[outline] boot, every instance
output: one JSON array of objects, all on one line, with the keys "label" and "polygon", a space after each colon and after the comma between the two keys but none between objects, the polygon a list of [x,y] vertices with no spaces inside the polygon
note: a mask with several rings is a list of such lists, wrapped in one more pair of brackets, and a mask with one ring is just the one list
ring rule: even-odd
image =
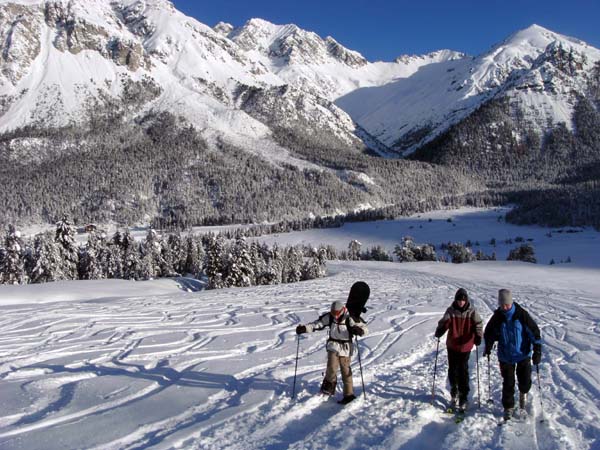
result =
[{"label": "boot", "polygon": [[449,407],[453,411],[457,409],[458,405],[458,398],[455,396],[451,396]]},{"label": "boot", "polygon": [[356,399],[355,395],[346,395],[348,396],[344,396],[342,400],[338,401],[339,404],[345,405]]},{"label": "boot", "polygon": [[504,411],[503,419],[506,421],[510,420],[513,416],[513,408],[505,408]]},{"label": "boot", "polygon": [[461,412],[467,411],[466,410],[468,406],[468,402],[467,398],[462,398],[462,396],[459,402],[458,409]]},{"label": "boot", "polygon": [[520,392],[519,395],[519,405],[520,409],[525,409],[527,405],[528,395],[527,393]]}]

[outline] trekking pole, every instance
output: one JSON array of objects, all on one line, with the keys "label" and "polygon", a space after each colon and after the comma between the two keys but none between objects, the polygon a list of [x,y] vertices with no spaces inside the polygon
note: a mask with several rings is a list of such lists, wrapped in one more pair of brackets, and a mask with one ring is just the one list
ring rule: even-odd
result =
[{"label": "trekking pole", "polygon": [[476,345],[476,358],[477,366],[476,364],[477,370],[477,380],[478,396],[479,410],[481,407],[481,395],[480,388],[479,361],[478,352],[478,348]]},{"label": "trekking pole", "polygon": [[362,387],[363,391],[363,395],[366,401],[366,392],[364,382],[362,366],[361,360],[360,351],[358,343],[358,338],[356,335],[355,340],[357,349],[359,364],[361,376]]},{"label": "trekking pole", "polygon": [[544,414],[542,397],[541,384],[540,379],[539,368],[539,364],[536,364],[537,377],[539,393],[541,410],[542,420],[541,418],[540,422],[544,422]]},{"label": "trekking pole", "polygon": [[491,371],[490,356],[488,353],[487,357],[488,363],[488,398],[487,402],[488,404],[492,404],[493,402],[493,400],[491,396]]},{"label": "trekking pole", "polygon": [[437,365],[439,349],[440,339],[438,338],[437,340],[437,344],[435,360],[434,372],[432,390],[432,404],[434,403],[435,395],[435,382],[437,370]]},{"label": "trekking pole", "polygon": [[293,384],[293,388],[291,398],[294,399],[295,391],[296,380],[298,363],[299,351],[300,337],[301,336],[297,335],[297,349],[295,365],[294,378]]}]

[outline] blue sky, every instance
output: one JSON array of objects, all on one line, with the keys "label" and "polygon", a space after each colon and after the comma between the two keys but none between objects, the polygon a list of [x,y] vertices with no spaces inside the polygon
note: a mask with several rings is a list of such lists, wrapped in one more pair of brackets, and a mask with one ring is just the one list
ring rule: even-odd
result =
[{"label": "blue sky", "polygon": [[294,23],[302,28],[313,31],[323,37],[330,35],[347,47],[360,52],[370,60],[391,60],[402,54],[420,54],[443,48],[466,52],[474,56],[485,51],[514,32],[535,23],[560,33],[579,38],[596,47],[600,47],[600,0],[518,0],[411,0],[308,0],[298,1],[276,0],[222,0],[216,1],[174,0],[175,7],[211,27],[222,20],[236,26],[241,25],[250,18],[259,17],[278,24]]}]

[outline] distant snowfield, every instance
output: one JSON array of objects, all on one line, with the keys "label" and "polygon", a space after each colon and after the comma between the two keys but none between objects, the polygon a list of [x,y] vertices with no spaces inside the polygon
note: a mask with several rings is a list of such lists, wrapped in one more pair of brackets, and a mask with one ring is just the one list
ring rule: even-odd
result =
[{"label": "distant snowfield", "polygon": [[[573,263],[553,266],[501,261],[455,265],[446,263],[329,262],[329,277],[290,285],[194,292],[198,288],[181,280],[159,280],[161,282],[76,282],[22,287],[0,287],[0,449],[599,449],[600,441],[600,269],[575,265],[579,258],[572,254]],[[540,369],[543,413],[536,378],[528,415],[504,427],[496,426],[500,415],[500,378],[495,357],[492,358],[491,406],[488,400],[488,369],[484,359],[479,360],[482,409],[477,408],[476,352],[471,356],[471,411],[459,426],[443,410],[448,391],[445,379],[447,357],[442,343],[434,405],[430,403],[436,341],[433,329],[459,287],[465,287],[486,321],[495,307],[498,288],[511,287],[515,300],[525,306],[541,326],[545,349]],[[372,287],[368,317],[371,335],[359,341],[366,392],[364,399],[357,357],[353,366],[356,393],[360,399],[344,407],[313,395],[317,393],[324,369],[326,332],[300,338],[296,399],[290,398],[298,342],[293,328],[298,324],[316,319],[333,300],[345,300],[350,284],[362,279]],[[597,242],[597,232],[562,234],[552,242]],[[27,298],[42,299],[46,291],[55,303],[27,304]],[[466,216],[454,219],[457,227],[442,221],[428,225],[458,228]],[[22,303],[16,304],[16,289],[23,289]],[[382,223],[371,224],[374,234],[382,230]],[[505,224],[495,230],[497,240]]]},{"label": "distant snowfield", "polygon": [[[489,255],[496,251],[498,260],[506,260],[510,250],[524,243],[530,243],[534,248],[539,265],[548,265],[553,258],[556,264],[566,261],[570,257],[572,262],[561,266],[596,268],[600,269],[600,232],[587,228],[569,227],[549,228],[537,226],[520,226],[504,223],[504,216],[511,208],[461,208],[451,210],[435,211],[389,221],[347,223],[342,228],[296,232],[256,238],[262,242],[270,243],[301,244],[316,246],[323,244],[332,245],[340,250],[347,250],[349,242],[355,239],[361,242],[363,250],[379,245],[392,252],[395,246],[401,243],[404,236],[412,236],[416,243],[432,243],[439,249],[440,244],[450,242],[465,243],[468,239],[474,244],[472,248],[474,253],[480,250]],[[515,241],[519,236],[526,241],[520,243]],[[491,245],[491,239],[496,239],[496,245]],[[513,243],[505,243],[510,238]]]}]

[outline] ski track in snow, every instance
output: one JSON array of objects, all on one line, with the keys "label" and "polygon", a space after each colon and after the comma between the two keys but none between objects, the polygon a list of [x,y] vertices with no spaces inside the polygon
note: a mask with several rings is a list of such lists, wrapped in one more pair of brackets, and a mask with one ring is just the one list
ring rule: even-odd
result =
[{"label": "ski track in snow", "polygon": [[[460,425],[444,412],[448,390],[446,379],[447,357],[443,340],[440,346],[434,402],[431,393],[435,355],[434,329],[458,286],[467,288],[485,322],[494,308],[498,285],[403,269],[401,264],[371,263],[330,263],[330,278],[290,285],[81,302],[1,307],[0,332],[0,449],[42,449],[91,448],[306,449],[342,448],[407,449],[574,449],[597,448],[600,431],[600,336],[598,299],[574,289],[569,293],[539,287],[541,282],[515,289],[516,300],[529,310],[542,329],[545,350],[541,370],[543,413],[535,370],[528,414],[499,427],[501,384],[496,358],[492,356],[492,405],[488,405],[488,361],[480,359],[481,410],[477,408],[476,356],[471,355],[471,400],[469,413]],[[333,299],[344,299],[351,284],[361,278],[373,288],[368,315],[370,335],[359,342],[366,394],[364,399],[357,356],[353,358],[354,386],[359,399],[345,407],[316,395],[325,369],[325,331],[301,336],[295,400],[290,399],[297,343],[294,326],[317,318]]]}]

